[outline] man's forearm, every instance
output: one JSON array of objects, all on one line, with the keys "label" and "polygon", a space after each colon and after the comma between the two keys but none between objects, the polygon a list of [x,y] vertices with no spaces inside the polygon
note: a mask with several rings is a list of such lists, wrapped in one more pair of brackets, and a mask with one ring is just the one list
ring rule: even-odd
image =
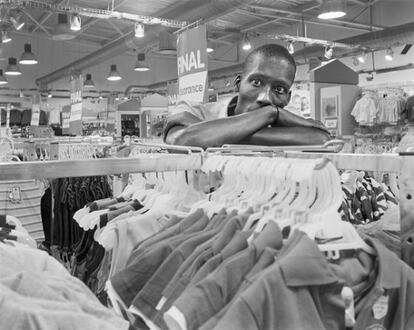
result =
[{"label": "man's forearm", "polygon": [[266,127],[273,123],[277,117],[277,113],[274,108],[268,107],[256,111],[235,116],[194,124],[174,133],[174,139],[166,138],[171,143],[180,145],[199,146],[203,148],[217,146],[221,146],[224,144],[236,144],[250,136],[261,129]]},{"label": "man's forearm", "polygon": [[330,140],[330,136],[320,129],[304,127],[267,127],[258,131],[240,142],[239,143],[254,145],[282,146],[295,145],[320,145]]}]

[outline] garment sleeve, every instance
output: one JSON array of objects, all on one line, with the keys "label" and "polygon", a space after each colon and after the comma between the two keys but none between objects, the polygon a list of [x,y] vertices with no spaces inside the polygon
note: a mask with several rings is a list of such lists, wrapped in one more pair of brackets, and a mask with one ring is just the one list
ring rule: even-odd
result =
[{"label": "garment sleeve", "polygon": [[227,312],[214,328],[214,330],[241,330],[245,329],[252,330],[260,330],[254,316],[248,304],[240,296],[229,309]]}]

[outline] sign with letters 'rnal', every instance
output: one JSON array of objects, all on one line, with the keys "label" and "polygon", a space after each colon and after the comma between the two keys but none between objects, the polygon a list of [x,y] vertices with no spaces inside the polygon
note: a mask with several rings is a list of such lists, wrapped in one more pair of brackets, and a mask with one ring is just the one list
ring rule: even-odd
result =
[{"label": "sign with letters 'rnal'", "polygon": [[178,85],[179,83],[179,88],[178,101],[185,100],[203,103],[208,102],[207,81],[207,74],[208,70],[207,65],[207,52],[206,25],[204,24],[194,28],[188,29],[178,35],[177,44]]}]

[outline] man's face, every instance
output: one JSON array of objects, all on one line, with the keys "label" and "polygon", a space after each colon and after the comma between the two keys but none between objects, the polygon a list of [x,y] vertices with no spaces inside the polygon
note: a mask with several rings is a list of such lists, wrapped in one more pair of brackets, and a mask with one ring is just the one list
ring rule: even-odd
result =
[{"label": "man's face", "polygon": [[294,80],[295,72],[294,67],[285,58],[267,58],[257,53],[253,60],[249,65],[245,73],[240,82],[239,95],[235,113],[240,114],[256,110],[261,107],[268,105],[282,107],[286,106],[289,102],[291,94],[289,90]]}]

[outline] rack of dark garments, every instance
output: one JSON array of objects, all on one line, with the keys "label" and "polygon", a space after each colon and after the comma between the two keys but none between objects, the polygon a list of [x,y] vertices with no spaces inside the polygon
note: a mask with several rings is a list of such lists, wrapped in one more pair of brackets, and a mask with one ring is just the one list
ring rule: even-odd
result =
[{"label": "rack of dark garments", "polygon": [[[9,125],[12,126],[21,126],[19,127],[27,126],[31,125],[32,111],[31,109],[19,110],[21,109],[11,109],[10,112],[10,120]],[[48,117],[47,113],[43,110],[40,110],[39,119],[39,125],[47,125],[48,123]],[[3,109],[1,109],[1,125],[6,125],[7,117],[7,110]]]},{"label": "rack of dark garments", "polygon": [[[402,237],[402,258],[410,263],[412,254],[411,252],[412,248],[411,246],[413,229],[410,222],[408,221],[412,215],[412,196],[410,192],[412,191],[411,183],[414,177],[413,162],[411,155],[403,155],[399,157],[395,155],[363,155],[341,154],[312,153],[310,152],[290,152],[285,153],[284,157],[289,158],[320,158],[321,156],[332,160],[332,163],[341,169],[354,169],[370,171],[385,171],[397,173],[400,173],[402,180],[400,184],[401,189],[400,193],[402,197],[400,205],[401,211],[401,226],[403,234]],[[114,160],[110,159],[92,160],[96,166],[100,161],[101,165],[96,167],[96,171],[99,175],[104,174],[128,172],[148,172],[152,171],[161,172],[165,170],[171,171],[175,166],[175,170],[192,169],[192,170],[201,168],[201,155],[156,155],[155,157],[143,158],[136,160],[134,165],[131,159]],[[401,261],[393,255],[388,254],[389,251],[382,251],[383,245],[375,243],[375,239],[371,240],[367,239],[373,246],[377,254],[383,256],[382,259],[391,262],[391,267],[386,267],[380,265],[380,270],[385,268],[392,270],[392,276],[383,273],[384,277],[390,282],[384,283],[390,288],[385,291],[387,295],[383,292],[376,297],[376,299],[372,298],[373,305],[377,302],[387,307],[386,309],[386,315],[388,311],[388,307],[391,308],[391,303],[396,299],[393,291],[391,290],[397,285],[393,279],[399,279],[398,283],[408,283],[411,291],[411,270],[407,269]],[[256,321],[252,321],[251,314],[251,309],[255,306],[254,310],[263,315],[269,315],[270,310],[262,310],[266,305],[259,305],[261,304],[252,305],[253,301],[249,299],[250,293],[261,292],[261,296],[264,297],[269,298],[268,293],[261,291],[262,287],[257,284],[249,289],[249,294],[246,293],[242,295],[243,299],[236,298],[233,302],[238,307],[230,308],[226,311],[226,314],[220,316],[227,317],[219,320],[235,320],[234,316],[237,316],[236,321],[240,322],[235,326],[239,329],[243,329],[244,327],[253,328]],[[308,257],[309,260],[316,256],[318,251],[315,247],[314,242],[299,232],[295,231],[291,233],[289,245],[284,243],[280,253],[286,250],[286,257],[292,257],[295,255],[303,259],[296,259],[296,262],[283,268],[283,271],[289,271],[290,267],[296,265],[304,266],[306,261],[303,257]],[[186,217],[178,217],[167,219],[171,221],[158,232],[162,235],[169,228],[175,226],[174,222],[182,225],[180,229],[185,229],[183,224],[197,224],[203,228],[203,229],[210,224],[211,228],[210,235],[212,235],[214,229],[217,230],[213,224],[219,225],[225,217],[227,218],[228,222],[232,220],[228,216],[234,216],[236,215],[224,210],[221,214],[219,211],[216,215],[207,214],[193,213]],[[46,167],[51,170],[51,175],[57,178],[59,170],[68,169],[69,163],[74,166],[74,170],[68,172],[71,174],[76,170],[88,168],[80,161],[76,162],[68,161],[66,165],[61,162],[55,161],[52,168],[51,164],[46,164],[51,162],[45,162]],[[137,250],[138,257],[148,253],[143,249],[157,243],[159,236],[152,236],[146,240],[145,240],[135,246]],[[367,322],[377,322],[372,325],[379,324],[379,322],[391,322],[397,319],[391,321],[380,312],[373,315],[374,306],[371,304],[367,304],[371,318]],[[336,323],[332,320],[336,320],[340,319],[344,312],[343,306],[342,306],[339,314],[338,309],[333,309],[331,314],[332,318],[329,326],[326,325],[325,328],[334,328]],[[286,278],[291,278],[293,287],[295,287],[299,284],[294,284],[295,280],[300,280],[293,275],[303,273],[303,269],[291,269],[294,273],[287,273],[283,276]],[[289,310],[295,310],[296,315],[293,316],[284,309],[287,315],[294,317],[297,322],[302,322],[301,314],[304,310],[289,306]],[[267,225],[262,233],[268,233],[270,232],[273,239],[271,244],[276,244],[274,239],[278,229],[271,225]],[[356,258],[359,260],[372,260],[367,262],[369,263],[364,265],[368,270],[372,270],[370,262],[373,261],[371,257],[359,254]],[[5,175],[13,173],[19,177],[24,177],[29,174],[20,172],[17,175],[18,169],[13,170],[6,166],[4,169],[6,170]],[[189,302],[183,304],[180,306],[191,306],[191,303],[199,308],[196,309],[203,311],[198,304],[204,299],[196,299],[197,304],[190,298]],[[408,323],[395,327],[402,329],[411,327],[411,319],[407,318]],[[331,289],[335,287],[336,281],[330,282],[333,279],[326,279],[326,285],[330,286]],[[277,300],[279,305],[286,306],[288,299]],[[299,328],[307,329],[312,324],[301,324]],[[43,177],[46,174],[41,174],[40,171],[35,170],[34,175]],[[405,313],[409,306],[403,308],[402,306],[398,313]],[[406,274],[405,277],[396,276],[396,271]],[[270,251],[270,256],[269,260],[273,262],[275,255]],[[224,329],[229,326],[229,323],[222,323],[221,327]],[[322,269],[326,264],[326,260],[320,260]],[[287,329],[294,324],[299,324],[297,323],[288,323],[290,324],[285,324]],[[110,164],[115,166],[115,168],[104,168],[105,166]],[[354,253],[348,255],[345,252],[345,257],[355,257]],[[359,299],[355,306],[363,306],[358,303],[364,301]],[[151,282],[144,281],[142,285],[144,287]],[[270,318],[260,319],[271,322],[272,316]],[[239,219],[247,215],[243,213],[238,216]],[[149,324],[153,321],[149,318],[145,320]],[[323,328],[324,324],[320,324],[315,328]],[[265,325],[259,328],[272,328],[272,327]],[[167,261],[167,259],[163,260],[158,259],[158,263]],[[185,161],[188,161],[189,167],[184,166]],[[129,307],[129,305],[123,306],[127,312]],[[310,286],[317,286],[321,284],[318,281],[318,285],[314,283]],[[307,301],[304,299],[298,299],[294,301]],[[281,237],[286,236],[285,233],[281,232]],[[91,169],[84,174],[91,174]],[[190,248],[190,253],[195,252],[195,250]],[[324,278],[319,276],[315,276],[315,279]],[[142,314],[142,319],[145,319],[145,314]],[[174,159],[176,159],[178,163],[174,164]],[[207,235],[204,230],[201,234]],[[286,274],[293,274],[292,277],[286,275]],[[324,238],[319,238],[322,243]],[[402,297],[407,297],[400,292]],[[0,177],[3,175],[1,170],[0,172]],[[232,275],[230,283],[234,279]],[[111,292],[111,286],[107,289]],[[155,261],[154,257],[149,260]],[[219,249],[220,253],[224,249]],[[279,256],[279,251],[275,254]],[[230,316],[225,316],[228,312]],[[0,168],[3,169],[3,163]],[[205,219],[207,216],[207,225]],[[337,296],[338,292],[334,290]],[[282,303],[281,301],[286,302],[286,304]],[[24,169],[22,165],[20,169]],[[118,303],[116,299],[114,303]],[[386,305],[389,301],[390,305]],[[138,313],[142,312],[138,309]],[[222,219],[219,220],[219,215]],[[211,156],[208,154],[207,158]],[[234,239],[232,235],[231,240]],[[190,241],[186,239],[185,242]],[[300,243],[303,245],[296,245]],[[292,255],[293,252],[297,253]],[[400,320],[404,319],[403,316]],[[176,243],[180,243],[178,240]],[[295,243],[292,241],[298,241]],[[152,249],[147,251],[153,251]],[[357,298],[361,298],[359,295]],[[184,264],[182,263],[180,267]],[[155,308],[157,312],[159,311]]]}]

